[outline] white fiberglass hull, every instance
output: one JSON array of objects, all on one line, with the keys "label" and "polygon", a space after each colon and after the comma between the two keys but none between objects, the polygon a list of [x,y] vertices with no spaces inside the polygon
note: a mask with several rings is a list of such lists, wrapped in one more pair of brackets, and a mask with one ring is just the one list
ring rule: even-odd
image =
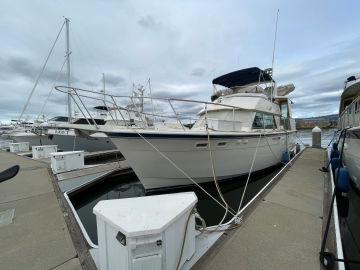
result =
[{"label": "white fiberglass hull", "polygon": [[[156,148],[198,183],[202,183],[213,181],[213,177],[210,159],[210,153],[207,144],[207,136],[205,132],[184,133],[148,132],[141,132],[148,142],[147,142],[133,131],[108,134],[116,146],[122,153],[144,186],[146,190],[189,185],[195,184],[170,162],[156,150]],[[217,180],[227,179],[246,174],[249,172],[251,164],[259,138],[259,134],[234,133],[236,134],[222,133],[211,133],[211,146]],[[285,132],[272,132],[262,136],[257,152],[255,163],[252,171],[258,171],[275,165],[281,162],[282,156],[285,151],[287,144],[289,150],[294,149],[296,143],[295,132],[288,133],[288,139]]]},{"label": "white fiberglass hull", "polygon": [[350,176],[352,180],[359,190],[360,188],[360,127],[356,127],[354,128],[348,129],[346,133],[347,133],[343,155],[344,155],[344,162],[349,171]]}]

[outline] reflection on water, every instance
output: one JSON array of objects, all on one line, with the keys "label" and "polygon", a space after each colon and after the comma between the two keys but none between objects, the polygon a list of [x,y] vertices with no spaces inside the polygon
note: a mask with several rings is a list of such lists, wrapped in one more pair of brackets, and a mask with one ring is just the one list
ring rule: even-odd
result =
[{"label": "reflection on water", "polygon": [[124,198],[145,196],[145,191],[142,185],[138,180],[134,173],[128,173],[130,174],[123,175],[119,177],[108,177],[102,182],[87,189],[80,193],[70,197],[71,201],[87,232],[89,236],[94,243],[97,243],[96,218],[92,211],[93,207],[101,200],[118,199]]}]

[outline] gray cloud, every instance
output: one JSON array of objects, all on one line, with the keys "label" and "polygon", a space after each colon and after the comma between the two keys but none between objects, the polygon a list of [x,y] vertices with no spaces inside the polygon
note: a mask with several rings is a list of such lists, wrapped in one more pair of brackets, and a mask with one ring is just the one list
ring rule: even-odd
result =
[{"label": "gray cloud", "polygon": [[[126,84],[126,79],[119,75],[109,74],[105,74],[105,79],[106,85],[121,87],[125,86]],[[102,79],[101,82],[100,80],[101,84],[102,84]]]},{"label": "gray cloud", "polygon": [[345,43],[338,43],[334,49],[329,44],[329,51],[319,53],[319,55],[308,60],[299,62],[295,61],[287,66],[285,65],[279,68],[277,79],[282,82],[293,82],[296,86],[296,91],[292,94],[295,105],[294,107],[296,116],[304,117],[311,116],[323,115],[328,112],[335,113],[338,111],[339,101],[344,84],[345,79],[349,76],[359,74],[360,70],[355,59],[357,58],[356,53],[360,44],[360,38],[356,37]]},{"label": "gray cloud", "polygon": [[99,86],[99,83],[98,83],[91,81],[84,81],[84,84],[90,87],[94,87]]},{"label": "gray cloud", "polygon": [[[271,63],[274,18],[275,12],[273,3],[263,0],[255,4],[250,1],[209,1],[205,3],[193,1],[93,1],[89,4],[83,0],[71,2],[67,0],[46,2],[37,0],[31,1],[31,5],[25,0],[2,2],[2,14],[0,21],[2,32],[0,64],[0,88],[4,94],[1,98],[3,108],[0,119],[6,119],[11,115],[18,115],[31,89],[60,26],[64,14],[71,18],[70,31],[72,81],[75,87],[98,90],[102,88],[101,74],[106,73],[108,93],[130,94],[132,83],[141,83],[151,78],[153,94],[165,97],[171,96],[209,101],[212,90],[211,80],[225,73],[252,66],[269,67]],[[360,23],[360,17],[355,13],[360,7],[358,1],[352,1],[351,8],[336,1],[328,1],[326,12],[318,13],[324,3],[315,1],[310,4],[303,1],[292,1],[278,0],[277,7],[281,10],[275,64],[275,78],[278,83],[294,82],[296,89],[292,95],[295,116],[314,116],[337,110],[339,97],[345,78],[359,72],[359,53],[360,39],[352,29]],[[26,115],[36,115],[64,59],[64,37],[62,33]],[[66,98],[55,92],[54,97],[49,102],[46,113],[50,115],[64,114],[65,110],[63,103]],[[63,71],[59,84],[66,83]],[[302,17],[305,12],[308,18]],[[39,17],[39,10],[43,11]]]},{"label": "gray cloud", "polygon": [[[10,56],[6,59],[0,59],[0,68],[1,72],[0,75],[0,79],[5,80],[3,79],[8,79],[9,75],[11,77],[19,76],[31,81],[35,81],[41,70],[41,66],[36,66],[33,61],[27,58],[20,56]],[[52,82],[57,80],[57,82],[66,83],[66,76],[64,72],[60,73],[57,71],[48,68],[44,70],[42,75],[41,80],[43,80]],[[73,76],[71,78],[72,82],[76,82],[79,80]]]},{"label": "gray cloud", "polygon": [[138,19],[138,24],[144,28],[146,29],[153,30],[160,30],[162,27],[162,23],[159,22],[154,19],[154,17],[148,15],[144,17],[142,17],[139,21]]},{"label": "gray cloud", "polygon": [[191,75],[197,77],[202,77],[204,74],[206,70],[203,68],[195,68],[191,71]]},{"label": "gray cloud", "polygon": [[153,96],[157,98],[170,98],[187,99],[193,97],[194,95],[193,93],[185,92],[177,92],[169,90],[160,90],[162,91],[157,91],[153,93]]}]

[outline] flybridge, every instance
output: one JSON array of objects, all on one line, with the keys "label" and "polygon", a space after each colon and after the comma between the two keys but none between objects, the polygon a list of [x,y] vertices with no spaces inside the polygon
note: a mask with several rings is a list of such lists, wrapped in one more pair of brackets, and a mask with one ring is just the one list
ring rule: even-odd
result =
[{"label": "flybridge", "polygon": [[[221,76],[214,79],[212,82],[216,91],[211,97],[211,100],[214,101],[222,96],[230,95],[236,93],[261,93],[266,94],[269,98],[273,95],[274,85],[275,82],[272,77],[272,70],[270,69],[262,70],[257,67],[248,68],[232,72]],[[226,87],[226,89],[218,90],[215,87],[215,85],[220,85]],[[259,85],[270,83],[270,86],[264,88]]]},{"label": "flybridge", "polygon": [[213,79],[212,83],[215,84],[223,86],[229,88],[243,86],[253,84],[272,82],[273,80],[271,76],[271,71],[267,70],[262,70],[257,67],[250,67],[252,68],[248,68],[232,72]]}]

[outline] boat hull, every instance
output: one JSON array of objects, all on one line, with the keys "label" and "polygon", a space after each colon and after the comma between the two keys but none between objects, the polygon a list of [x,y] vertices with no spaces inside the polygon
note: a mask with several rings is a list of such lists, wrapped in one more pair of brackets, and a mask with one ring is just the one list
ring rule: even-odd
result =
[{"label": "boat hull", "polygon": [[[210,158],[210,153],[206,134],[199,135],[157,134],[142,133],[143,138],[134,133],[119,133],[110,135],[111,139],[124,156],[146,189],[150,190],[173,187],[184,186],[194,184],[185,174],[186,174],[199,184],[213,181],[212,168]],[[220,180],[231,178],[249,173],[251,164],[259,139],[259,135],[238,134],[229,136],[223,135],[211,135],[211,147],[215,171],[217,179]],[[295,149],[296,140],[294,131],[287,134],[283,133],[264,134],[260,141],[252,171],[258,171],[275,165],[281,162],[282,156],[286,149],[287,144],[289,149]],[[183,172],[174,166],[175,163]]]},{"label": "boat hull", "polygon": [[49,134],[50,139],[51,137],[52,144],[57,145],[63,151],[75,151],[82,150],[88,152],[104,151],[109,150],[113,150],[117,148],[111,141],[108,137],[92,137],[90,138],[86,137],[76,136],[72,134]]},{"label": "boat hull", "polygon": [[347,134],[345,142],[344,153],[343,151],[344,158],[344,162],[349,171],[350,177],[353,182],[358,189],[360,190],[360,127],[354,127],[356,128],[351,128],[346,131]]},{"label": "boat hull", "polygon": [[53,144],[47,135],[39,135],[32,133],[26,133],[22,132],[20,135],[20,133],[16,133],[12,135],[9,135],[9,138],[13,140],[18,143],[23,142],[29,142],[29,145],[30,147],[43,145],[51,145]]},{"label": "boat hull", "polygon": [[60,150],[65,151],[77,151],[82,150],[88,152],[102,151],[113,150],[117,148],[112,142],[105,134],[101,134],[90,136],[76,136],[75,131],[67,131],[67,129],[65,133],[60,132],[63,130],[48,130],[49,134],[38,135],[31,132],[18,132],[10,135],[10,139],[14,140],[16,142],[29,142],[30,147],[34,146],[45,145],[57,145]]}]

